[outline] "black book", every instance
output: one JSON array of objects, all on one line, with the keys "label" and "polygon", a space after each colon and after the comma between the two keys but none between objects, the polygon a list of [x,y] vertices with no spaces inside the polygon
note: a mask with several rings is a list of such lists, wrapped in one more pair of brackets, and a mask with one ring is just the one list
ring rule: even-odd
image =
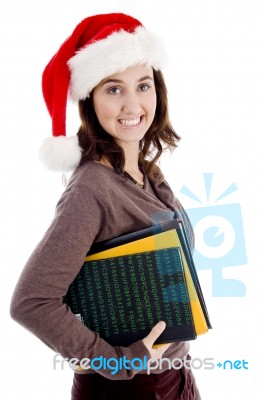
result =
[{"label": "black book", "polygon": [[199,300],[206,322],[208,328],[211,329],[212,327],[203,294],[201,288],[196,269],[191,251],[185,230],[183,222],[179,217],[174,219],[165,221],[153,226],[144,229],[139,231],[130,233],[117,237],[107,240],[102,242],[94,243],[87,254],[87,256],[106,250],[132,242],[141,239],[164,232],[171,230],[176,230],[181,243],[181,247],[185,256]]},{"label": "black book", "polygon": [[[203,312],[197,318],[203,319],[207,328],[211,327],[206,307],[181,220],[174,219],[152,227],[103,242],[94,244],[91,248],[79,273],[69,288],[64,300],[78,318],[90,329],[96,332],[109,343],[113,345],[127,346],[136,341],[145,337],[159,320],[164,320],[168,326],[154,344],[196,339],[198,331],[194,323],[194,314],[199,306]],[[190,298],[189,283],[192,278],[197,297],[197,302]],[[191,277],[187,283],[187,269],[185,272],[185,262],[188,267]],[[174,235],[177,231],[179,240],[178,245],[174,244]],[[127,254],[127,250],[134,249]]]}]

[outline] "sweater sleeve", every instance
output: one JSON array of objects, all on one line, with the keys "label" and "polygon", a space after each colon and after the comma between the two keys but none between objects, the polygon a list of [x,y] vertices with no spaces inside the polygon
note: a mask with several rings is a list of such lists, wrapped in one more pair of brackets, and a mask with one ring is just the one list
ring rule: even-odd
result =
[{"label": "sweater sleeve", "polygon": [[[48,346],[68,360],[74,358],[81,360],[85,358],[93,359],[102,356],[106,358],[114,358],[118,359],[124,356],[128,359],[150,357],[150,353],[141,340],[138,341],[127,347],[115,346],[110,345],[96,333],[90,330],[80,322],[62,300],[69,286],[74,279],[83,264],[87,251],[97,236],[101,229],[106,228],[108,213],[100,199],[94,197],[86,186],[80,185],[71,190],[66,191],[58,203],[53,221],[42,239],[28,260],[22,272],[13,294],[10,311],[11,317],[38,337]],[[130,379],[139,371],[131,369],[123,369],[114,375],[107,369],[99,369],[98,373],[110,379]],[[83,369],[82,373],[89,372]]]}]

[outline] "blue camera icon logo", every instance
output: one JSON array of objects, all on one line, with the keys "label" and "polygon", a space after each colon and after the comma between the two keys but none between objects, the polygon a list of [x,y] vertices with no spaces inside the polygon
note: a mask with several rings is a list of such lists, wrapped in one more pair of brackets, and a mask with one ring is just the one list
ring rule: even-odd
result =
[{"label": "blue camera icon logo", "polygon": [[192,191],[185,186],[182,187],[181,193],[200,203],[199,207],[185,209],[188,215],[194,230],[195,236],[195,240],[194,261],[197,269],[200,270],[212,269],[212,295],[218,297],[241,297],[245,296],[246,290],[245,285],[237,279],[223,279],[223,268],[243,265],[247,263],[247,255],[244,234],[242,214],[240,204],[236,203],[217,205],[212,205],[237,190],[237,186],[233,183],[214,201],[210,203],[211,186],[213,174],[209,173],[204,173],[204,181],[207,200],[205,205]]},{"label": "blue camera icon logo", "polygon": [[195,246],[194,257],[196,260],[196,267],[199,269],[207,269],[211,268],[235,266],[245,264],[247,260],[241,210],[239,203],[224,205],[203,207],[186,210],[193,227],[195,235]]}]

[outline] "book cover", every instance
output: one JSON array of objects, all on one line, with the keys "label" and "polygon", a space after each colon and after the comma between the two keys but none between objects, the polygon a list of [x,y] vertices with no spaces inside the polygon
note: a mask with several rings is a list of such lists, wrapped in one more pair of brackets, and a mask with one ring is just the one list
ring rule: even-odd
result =
[{"label": "book cover", "polygon": [[[148,250],[164,247],[171,243],[171,246],[176,246],[180,247],[182,254],[184,266],[190,290],[190,295],[193,300],[193,314],[195,321],[196,331],[198,335],[206,332],[211,328],[212,328],[207,309],[199,281],[196,269],[186,235],[182,220],[176,217],[175,219],[166,221],[148,228],[135,232],[123,235],[103,242],[95,243],[88,252],[86,260],[92,259],[91,256],[96,253],[99,254],[95,257],[111,256],[118,255],[117,251],[121,251],[123,252],[118,254],[126,254],[127,251],[135,252],[141,246]],[[170,231],[175,230],[178,236],[171,235],[170,242],[168,238],[161,242],[161,233]],[[149,238],[145,243],[139,240]],[[154,245],[154,239],[156,236],[156,248]],[[130,247],[123,247],[126,243]],[[107,250],[112,250],[109,253],[105,252]]]},{"label": "book cover", "polygon": [[74,314],[78,315],[86,326],[96,332],[109,343],[115,345],[127,346],[136,341],[145,337],[159,320],[165,320],[168,326],[155,343],[156,344],[195,339],[196,335],[189,296],[180,249],[176,247],[153,250],[102,258],[97,256],[90,260],[86,260],[79,274],[70,286],[64,301],[71,307]]},{"label": "book cover", "polygon": [[[104,258],[113,257],[121,255],[132,254],[138,252],[142,252],[146,250],[157,250],[165,248],[178,247],[181,253],[184,272],[188,290],[190,303],[192,311],[196,334],[199,335],[207,332],[210,326],[207,320],[208,313],[203,311],[205,304],[200,298],[202,296],[201,289],[198,283],[198,279],[194,264],[192,266],[194,269],[191,274],[191,265],[187,264],[190,262],[189,254],[183,248],[185,245],[183,241],[181,242],[179,237],[181,236],[180,221],[177,221],[177,229],[166,230],[165,232],[159,233],[115,247],[91,255],[91,254],[86,257],[86,261],[97,260]],[[172,223],[163,226],[163,229],[168,228],[172,228]],[[197,281],[192,277],[196,276]]]},{"label": "book cover", "polygon": [[121,345],[125,346],[145,337],[159,320],[165,320],[168,325],[155,344],[194,339],[199,335],[207,332],[211,325],[203,296],[185,233],[182,227],[182,221],[174,219],[149,228],[100,243],[95,244],[88,253],[81,271],[71,285],[64,299],[73,312],[87,327],[96,332],[112,345]]}]

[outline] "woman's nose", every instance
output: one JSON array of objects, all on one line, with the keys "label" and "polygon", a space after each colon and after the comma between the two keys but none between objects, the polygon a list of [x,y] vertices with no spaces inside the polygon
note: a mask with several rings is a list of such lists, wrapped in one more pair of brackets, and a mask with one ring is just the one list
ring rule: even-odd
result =
[{"label": "woman's nose", "polygon": [[138,115],[141,111],[141,106],[139,98],[137,94],[135,93],[128,93],[124,98],[123,107],[123,111],[128,114]]}]

